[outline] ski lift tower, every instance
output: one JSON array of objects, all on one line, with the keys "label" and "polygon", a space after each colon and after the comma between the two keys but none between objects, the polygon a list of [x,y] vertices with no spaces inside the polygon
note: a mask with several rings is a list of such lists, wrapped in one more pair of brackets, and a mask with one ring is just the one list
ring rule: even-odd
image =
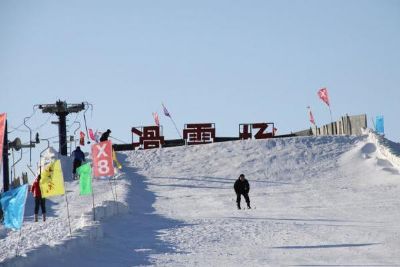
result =
[{"label": "ski lift tower", "polygon": [[77,113],[85,109],[85,103],[77,104],[68,104],[64,101],[59,100],[54,104],[40,104],[38,109],[42,109],[42,113],[51,113],[56,115],[59,117],[59,121],[54,124],[58,124],[59,132],[59,154],[66,156],[67,154],[67,141],[66,122],[66,118],[69,113]]}]

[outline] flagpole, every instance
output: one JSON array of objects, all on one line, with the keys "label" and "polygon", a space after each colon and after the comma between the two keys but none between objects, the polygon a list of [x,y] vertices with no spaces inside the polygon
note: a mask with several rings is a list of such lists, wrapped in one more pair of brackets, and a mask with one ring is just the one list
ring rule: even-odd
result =
[{"label": "flagpole", "polygon": [[329,108],[331,120],[331,134],[334,135],[335,135],[334,130],[334,125],[332,113],[330,105],[328,106]]},{"label": "flagpole", "polygon": [[17,244],[16,252],[15,256],[17,257],[19,253],[19,250],[21,238],[22,230],[22,225],[19,232],[19,236]]},{"label": "flagpole", "polygon": [[117,208],[117,214],[119,214],[118,200],[117,193],[117,181],[115,178],[114,181],[115,185],[114,183],[115,189],[115,196]]},{"label": "flagpole", "polygon": [[115,198],[113,186],[111,181],[111,177],[110,179],[108,179],[111,189],[112,197],[113,200],[116,201]]},{"label": "flagpole", "polygon": [[308,112],[310,114],[308,114],[310,118],[309,117],[310,123],[312,124],[311,126],[311,130],[314,125],[315,129],[315,136],[317,136],[317,127],[314,116],[312,114],[311,107],[309,106],[307,106]]},{"label": "flagpole", "polygon": [[[17,255],[18,257],[20,244],[22,232],[23,223],[24,215],[24,211],[23,212],[21,226],[18,240],[16,252],[16,257]],[[26,190],[25,196],[25,200],[24,209],[25,210],[26,201],[28,193],[28,190]]]},{"label": "flagpole", "polygon": [[111,188],[112,197],[114,201],[115,203],[116,201],[116,199],[113,186],[111,176],[108,180]]},{"label": "flagpole", "polygon": [[173,120],[171,115],[166,108],[162,102],[162,104],[165,117],[166,116],[170,118],[173,123],[175,128],[177,132],[179,137],[182,139],[183,139],[178,129],[174,120]]},{"label": "flagpole", "polygon": [[95,208],[94,193],[94,189],[92,184],[92,198],[93,212],[93,221],[95,221]]},{"label": "flagpole", "polygon": [[173,123],[178,134],[181,139],[182,139],[182,137],[177,127],[175,122],[172,118],[171,116],[170,118]]},{"label": "flagpole", "polygon": [[66,189],[65,182],[64,180],[65,196],[65,197],[67,209],[68,222],[69,226],[70,237],[72,237],[72,233],[70,221],[69,207],[67,193],[68,191]]}]

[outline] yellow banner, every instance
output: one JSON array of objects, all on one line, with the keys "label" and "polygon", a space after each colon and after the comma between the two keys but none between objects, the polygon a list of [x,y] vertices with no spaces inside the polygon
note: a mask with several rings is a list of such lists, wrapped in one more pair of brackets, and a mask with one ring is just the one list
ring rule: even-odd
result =
[{"label": "yellow banner", "polygon": [[116,154],[116,153],[113,149],[113,160],[117,166],[118,169],[121,169],[122,167],[121,163],[118,161]]},{"label": "yellow banner", "polygon": [[44,169],[41,174],[40,186],[42,197],[44,198],[52,196],[62,195],[65,193],[64,186],[64,181],[61,167],[61,163],[59,159],[45,166]]}]

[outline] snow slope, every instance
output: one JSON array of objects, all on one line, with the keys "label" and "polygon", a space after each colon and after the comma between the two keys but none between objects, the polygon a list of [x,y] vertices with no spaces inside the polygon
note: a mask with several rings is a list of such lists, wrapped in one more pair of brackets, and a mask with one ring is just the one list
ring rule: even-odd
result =
[{"label": "snow slope", "polygon": [[[78,196],[78,187],[75,181],[68,182],[73,238],[69,237],[68,224],[64,198],[52,199],[50,217],[46,223],[32,223],[31,205],[27,210],[18,257],[14,257],[18,241],[19,232],[0,230],[0,264],[7,266],[70,266],[78,264],[84,266],[240,266],[244,264],[248,266],[400,266],[400,228],[398,223],[400,219],[400,172],[380,151],[380,145],[371,137],[344,137],[311,137],[229,142],[206,145],[120,153],[119,158],[124,166],[117,178],[117,201],[111,192],[109,181],[95,181],[97,221],[92,221],[91,200]],[[236,210],[233,182],[243,172],[250,181],[252,210]]]}]

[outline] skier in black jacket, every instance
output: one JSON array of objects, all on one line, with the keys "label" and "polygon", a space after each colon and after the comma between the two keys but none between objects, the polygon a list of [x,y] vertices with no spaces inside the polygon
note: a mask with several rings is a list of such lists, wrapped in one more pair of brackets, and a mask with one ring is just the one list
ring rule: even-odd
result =
[{"label": "skier in black jacket", "polygon": [[111,132],[111,131],[110,129],[106,129],[108,130],[102,134],[100,138],[100,142],[107,141]]},{"label": "skier in black jacket", "polygon": [[245,179],[245,175],[243,174],[241,174],[234,184],[234,189],[236,193],[237,197],[237,205],[238,209],[241,209],[240,203],[241,199],[241,195],[243,195],[247,204],[247,207],[251,210],[250,201],[248,194],[250,190],[250,186],[248,180]]}]

